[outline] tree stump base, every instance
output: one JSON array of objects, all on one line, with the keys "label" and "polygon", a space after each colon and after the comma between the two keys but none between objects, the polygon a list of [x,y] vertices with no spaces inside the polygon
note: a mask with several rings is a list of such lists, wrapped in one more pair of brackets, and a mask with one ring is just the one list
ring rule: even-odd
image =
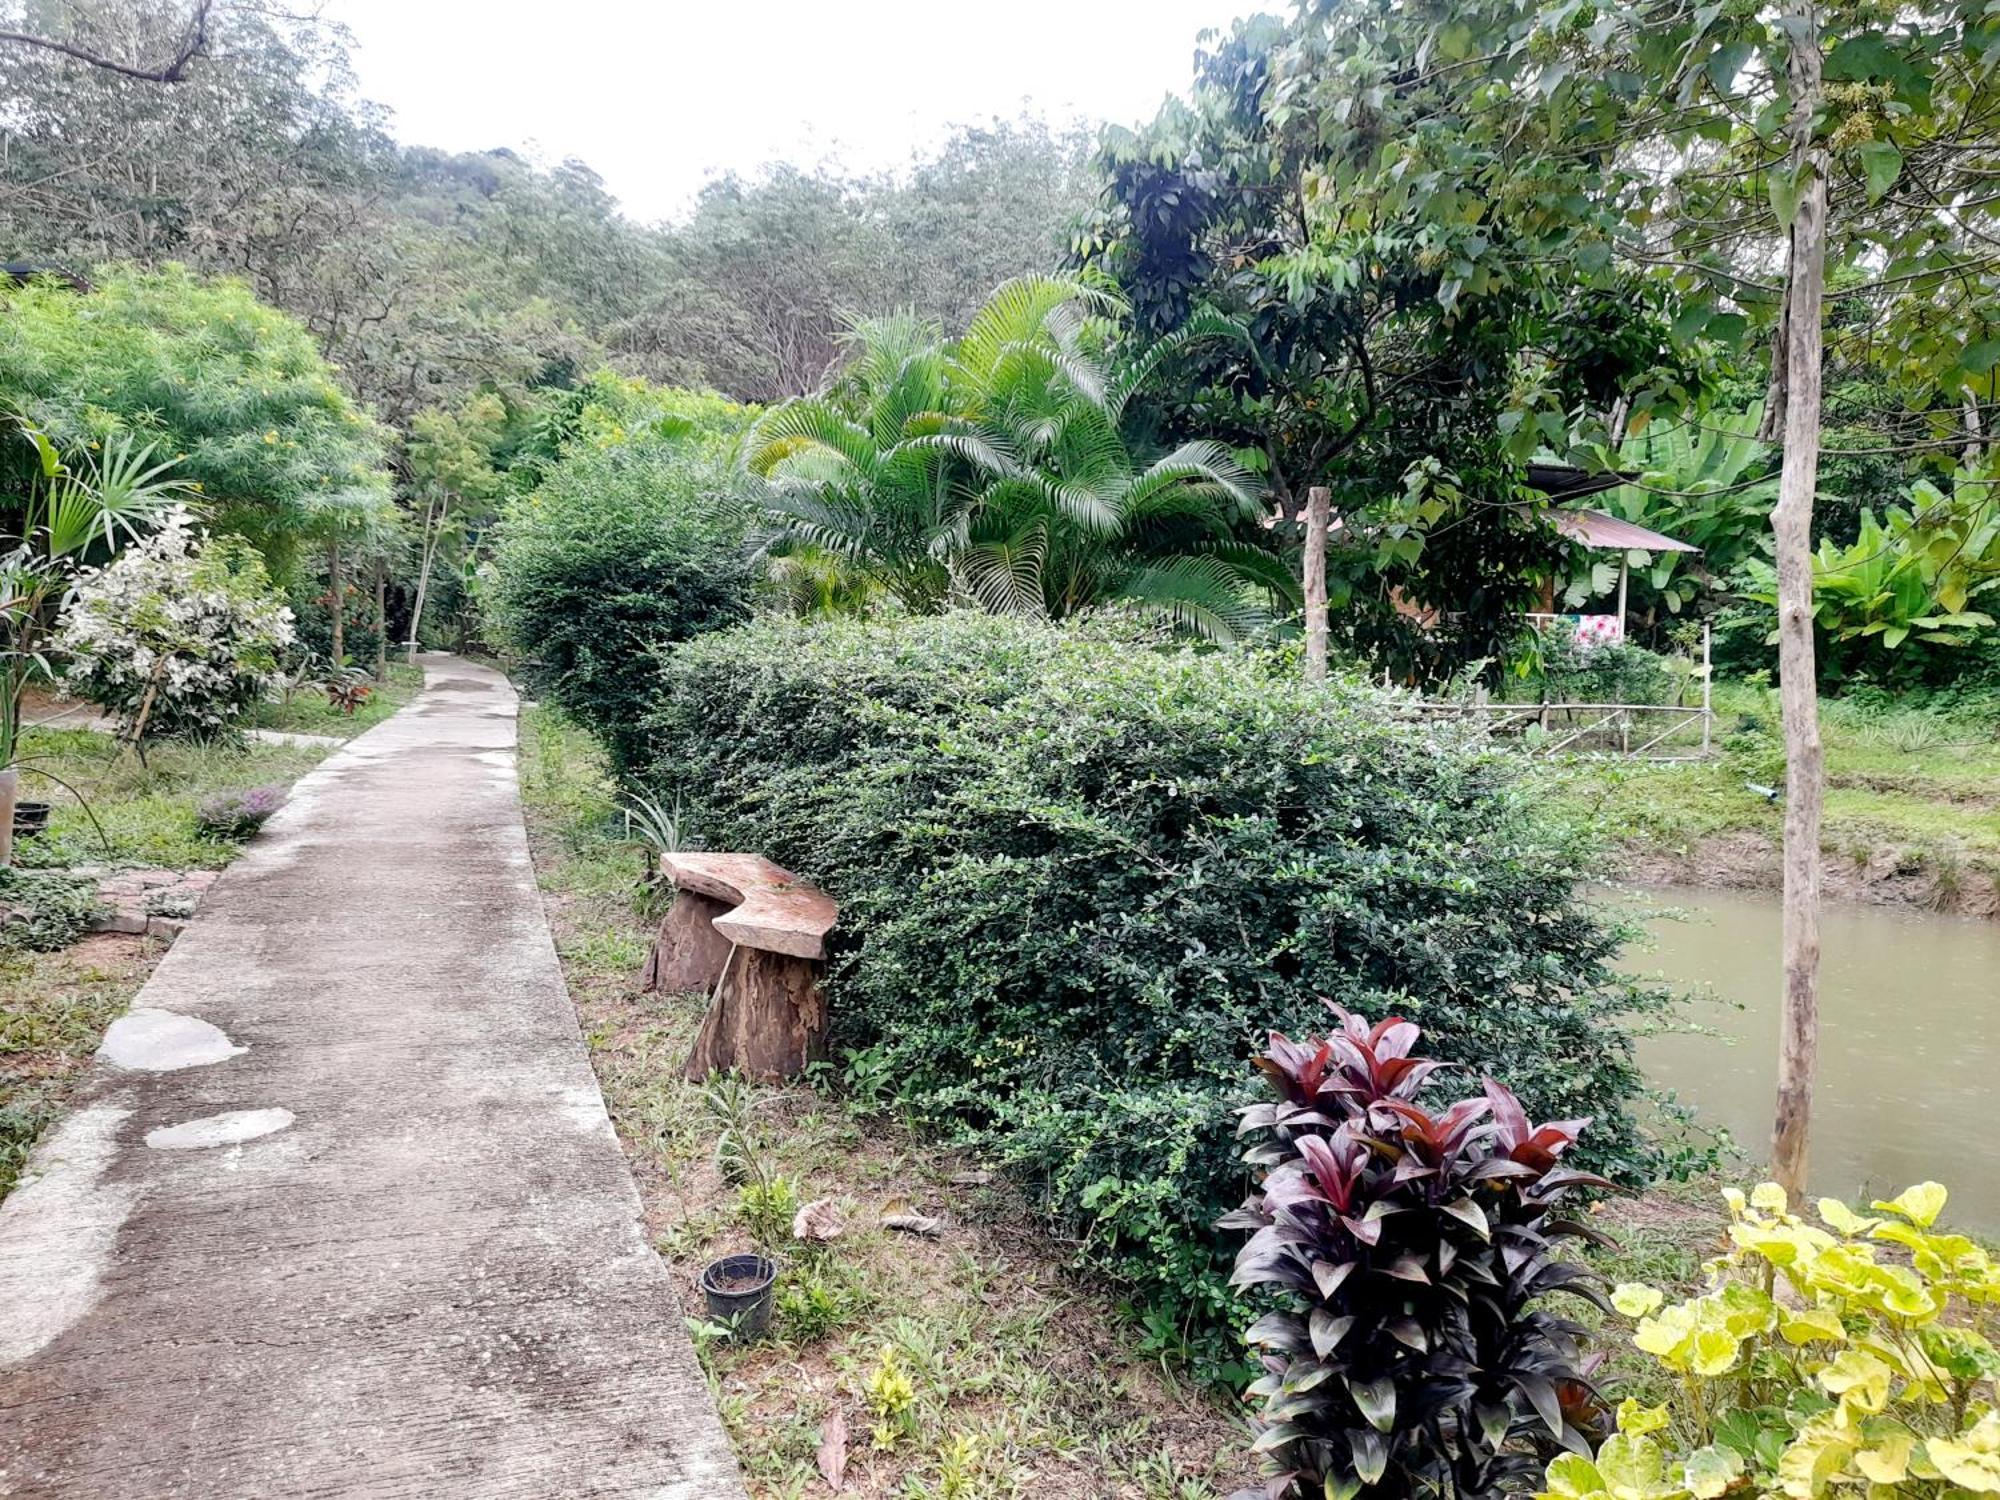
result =
[{"label": "tree stump base", "polygon": [[676,888],[675,901],[663,920],[639,983],[647,991],[709,993],[711,1003],[684,1069],[687,1079],[699,1081],[718,1071],[735,1070],[764,1083],[789,1079],[825,1056],[826,1007],[819,985],[825,956],[824,939],[837,917],[837,906],[822,893],[766,860],[746,854],[672,854],[662,856],[662,869]]},{"label": "tree stump base", "polygon": [[810,1063],[827,1057],[825,1038],[827,1013],[819,985],[819,962],[740,947],[725,972],[684,1067],[684,1077],[697,1082],[717,1072],[737,1071],[758,1082],[775,1083],[799,1076]]}]

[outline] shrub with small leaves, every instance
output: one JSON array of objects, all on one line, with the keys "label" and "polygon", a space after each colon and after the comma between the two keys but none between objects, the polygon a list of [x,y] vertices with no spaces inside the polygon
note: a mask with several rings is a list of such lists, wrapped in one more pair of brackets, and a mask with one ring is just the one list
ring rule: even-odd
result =
[{"label": "shrub with small leaves", "polygon": [[1623,1403],[1616,1433],[1594,1454],[1566,1454],[1549,1464],[1541,1500],[1714,1500],[1728,1493],[1807,1500],[1827,1494],[1931,1499],[2000,1492],[2000,1356],[1990,1338],[1993,1308],[2000,1303],[2000,1261],[1968,1238],[1937,1229],[1947,1190],[1926,1181],[1862,1214],[1831,1197],[1818,1201],[1818,1225],[1793,1212],[1782,1189],[1767,1182],[1748,1196],[1728,1190],[1730,1251],[1707,1264],[1708,1291],[1672,1304],[1655,1288],[1627,1283],[1612,1292],[1617,1310],[1637,1320],[1633,1343],[1672,1374],[1678,1394],[1661,1408]]},{"label": "shrub with small leaves", "polygon": [[285,803],[286,791],[283,786],[267,785],[249,789],[220,792],[205,798],[196,807],[196,823],[204,834],[221,840],[241,840],[253,834]]},{"label": "shrub with small leaves", "polygon": [[89,920],[100,905],[94,880],[60,871],[32,871],[0,866],[0,946],[37,951],[55,951],[72,944],[88,930]]},{"label": "shrub with small leaves", "polygon": [[1239,1308],[1216,1218],[1242,1201],[1248,1181],[1232,1131],[1258,1037],[1320,1023],[1320,996],[1422,1025],[1438,1057],[1504,1079],[1537,1114],[1593,1117],[1585,1164],[1624,1180],[1651,1176],[1663,1159],[1627,1104],[1642,1088],[1626,1023],[1669,1002],[1615,972],[1620,936],[1576,899],[1577,862],[1506,755],[1404,717],[1393,700],[1354,681],[1311,687],[1277,654],[1188,650],[1108,620],[1070,631],[967,612],[930,619],[759,625],[681,643],[657,663],[636,783],[663,806],[682,805],[709,847],[755,850],[825,890],[841,905],[827,976],[833,1040],[856,1092],[1008,1170],[1078,1251],[1217,1378],[1244,1379]]},{"label": "shrub with small leaves", "polygon": [[1559,1164],[1588,1121],[1532,1124],[1511,1091],[1488,1078],[1482,1094],[1433,1111],[1416,1100],[1444,1062],[1415,1056],[1420,1028],[1396,1016],[1373,1025],[1335,1005],[1339,1027],[1303,1045],[1276,1034],[1257,1064],[1278,1095],[1243,1111],[1242,1128],[1258,1138],[1247,1157],[1267,1172],[1258,1192],[1223,1225],[1254,1231],[1236,1260],[1235,1284],[1274,1290],[1281,1305],[1251,1326],[1246,1339],[1263,1350],[1264,1374],[1249,1390],[1264,1402],[1253,1449],[1268,1456],[1273,1476],[1261,1494],[1279,1500],[1497,1494],[1517,1488],[1558,1448],[1586,1451],[1592,1409],[1581,1326],[1543,1305],[1549,1294],[1568,1292],[1610,1310],[1590,1271],[1559,1254],[1563,1240],[1595,1235],[1562,1211],[1577,1188],[1610,1186],[1603,1178]]}]

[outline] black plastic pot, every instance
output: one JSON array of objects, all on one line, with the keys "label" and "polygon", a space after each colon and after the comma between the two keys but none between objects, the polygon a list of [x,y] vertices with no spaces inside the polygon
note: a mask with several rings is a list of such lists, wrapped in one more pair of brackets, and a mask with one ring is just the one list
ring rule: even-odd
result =
[{"label": "black plastic pot", "polygon": [[776,1265],[768,1258],[755,1254],[737,1254],[717,1260],[705,1269],[699,1281],[710,1319],[730,1325],[738,1339],[757,1340],[768,1330],[773,1306]]},{"label": "black plastic pot", "polygon": [[37,835],[46,831],[51,809],[50,803],[35,801],[21,801],[16,804],[14,815],[14,829],[16,837],[25,837]]}]

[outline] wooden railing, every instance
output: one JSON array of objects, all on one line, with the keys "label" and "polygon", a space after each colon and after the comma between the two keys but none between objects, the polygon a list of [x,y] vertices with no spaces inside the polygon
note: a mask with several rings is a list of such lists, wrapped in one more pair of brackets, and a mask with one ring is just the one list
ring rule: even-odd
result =
[{"label": "wooden railing", "polygon": [[[1485,701],[1443,702],[1417,700],[1407,704],[1410,710],[1431,719],[1479,724],[1493,738],[1520,738],[1531,754],[1552,755],[1565,752],[1609,754],[1666,761],[1704,758],[1711,752],[1713,712],[1705,706],[1581,703],[1518,704]],[[1699,728],[1699,745],[1668,745],[1676,735]]]}]

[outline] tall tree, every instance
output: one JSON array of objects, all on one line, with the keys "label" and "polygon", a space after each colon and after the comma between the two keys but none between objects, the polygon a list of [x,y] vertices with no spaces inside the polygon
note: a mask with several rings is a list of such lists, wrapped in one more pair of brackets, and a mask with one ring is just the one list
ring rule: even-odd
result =
[{"label": "tall tree", "polygon": [[[65,6],[58,20],[60,28],[37,32],[0,25],[0,45],[52,54],[118,77],[146,83],[168,84],[182,82],[192,64],[206,53],[211,42],[210,23],[217,0],[194,0],[187,7],[159,16],[142,11],[118,15],[124,7]],[[120,27],[118,22],[141,23]]]},{"label": "tall tree", "polygon": [[[1099,160],[1106,179],[1104,212],[1083,238],[1082,253],[1127,291],[1143,334],[1165,336],[1208,307],[1245,324],[1247,346],[1207,345],[1146,412],[1164,434],[1215,433],[1257,465],[1281,514],[1295,520],[1310,485],[1329,485],[1338,514],[1335,603],[1349,602],[1348,626],[1410,673],[1429,675],[1504,654],[1560,549],[1525,481],[1527,462],[1545,448],[1563,458],[1656,411],[1682,409],[1702,388],[1704,356],[1670,337],[1678,303],[1663,277],[1622,267],[1612,255],[1617,219],[1595,186],[1611,147],[1576,151],[1562,110],[1512,108],[1534,66],[1508,49],[1533,26],[1533,11],[1503,0],[1439,10],[1401,4],[1305,5],[1293,21],[1245,20],[1198,55],[1195,88],[1138,132],[1109,131]],[[1411,605],[1429,614],[1429,629],[1415,629]]]}]

